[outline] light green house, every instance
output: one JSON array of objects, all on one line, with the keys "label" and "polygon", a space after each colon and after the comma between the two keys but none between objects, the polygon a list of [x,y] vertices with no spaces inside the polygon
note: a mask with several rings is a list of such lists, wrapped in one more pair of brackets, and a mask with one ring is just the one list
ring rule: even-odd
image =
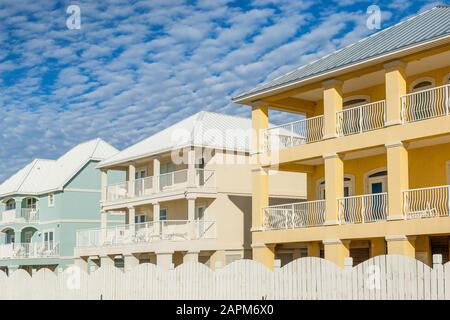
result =
[{"label": "light green house", "polygon": [[[0,185],[0,269],[9,272],[22,268],[30,272],[45,267],[53,270],[73,263],[73,256],[76,239],[76,231],[80,229],[99,227],[100,223],[99,218],[101,189],[100,184],[100,172],[95,168],[98,162],[115,154],[119,151],[101,139],[97,139],[79,144],[56,160],[36,159],[20,170]],[[125,217],[119,213],[110,220],[110,224],[123,223]],[[122,177],[118,173],[109,179],[119,181]]]}]

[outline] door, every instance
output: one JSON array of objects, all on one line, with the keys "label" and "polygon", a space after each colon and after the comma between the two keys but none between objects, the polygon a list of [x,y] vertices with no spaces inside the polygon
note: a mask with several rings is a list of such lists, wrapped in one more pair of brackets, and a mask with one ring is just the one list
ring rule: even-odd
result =
[{"label": "door", "polygon": [[196,221],[198,233],[198,238],[202,238],[203,237],[206,230],[205,229],[204,214],[205,208],[203,207],[196,207]]},{"label": "door", "polygon": [[54,246],[54,232],[52,231],[46,231],[45,230],[43,239],[44,243],[44,251],[46,251],[53,250]]},{"label": "door", "polygon": [[369,177],[369,190],[370,194],[379,195],[377,196],[367,197],[367,203],[365,203],[366,216],[366,220],[372,221],[377,220],[383,219],[386,214],[386,207],[387,203],[385,201],[385,197],[379,194],[387,192],[387,175],[382,175],[384,176]]}]

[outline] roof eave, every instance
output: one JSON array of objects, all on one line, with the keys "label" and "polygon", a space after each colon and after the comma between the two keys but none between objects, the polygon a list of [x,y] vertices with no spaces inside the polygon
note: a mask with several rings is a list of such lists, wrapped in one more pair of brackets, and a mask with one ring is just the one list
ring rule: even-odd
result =
[{"label": "roof eave", "polygon": [[350,69],[357,68],[361,68],[382,62],[385,60],[389,60],[397,58],[406,52],[414,50],[419,51],[425,48],[437,46],[444,44],[450,40],[450,34],[445,36],[434,39],[403,48],[399,50],[395,51],[368,59],[360,61],[359,62],[321,73],[307,78],[274,87],[255,93],[232,98],[233,103],[245,104],[249,105],[256,101],[260,100],[265,97],[297,87],[305,85],[332,77],[334,77],[350,71]]}]

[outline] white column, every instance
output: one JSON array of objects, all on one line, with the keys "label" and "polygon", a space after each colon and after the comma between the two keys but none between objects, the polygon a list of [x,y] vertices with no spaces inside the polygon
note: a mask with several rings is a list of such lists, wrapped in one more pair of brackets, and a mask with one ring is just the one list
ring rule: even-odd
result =
[{"label": "white column", "polygon": [[107,170],[101,170],[101,201],[104,202],[107,200],[107,187],[108,181],[107,174]]},{"label": "white column", "polygon": [[103,244],[106,239],[107,227],[107,211],[103,211],[103,209],[100,214],[101,231],[100,236],[100,243]]},{"label": "white column", "polygon": [[132,207],[128,207],[128,222],[130,225],[135,224],[135,207],[131,206]]},{"label": "white column", "polygon": [[158,252],[154,252],[156,253],[157,266],[162,269],[164,270],[168,270],[173,268],[173,266],[172,257],[174,252],[172,251],[162,251]]},{"label": "white column", "polygon": [[189,150],[188,151],[188,176],[187,174],[188,180],[188,187],[193,187],[194,189],[197,185],[196,180],[196,171],[195,164],[196,158],[195,153],[195,149],[191,149]]},{"label": "white column", "polygon": [[189,197],[191,198],[187,198],[188,204],[188,221],[187,225],[188,229],[188,234],[190,235],[190,239],[195,239],[195,230],[196,226],[195,219],[195,202],[196,198],[194,197]]},{"label": "white column", "polygon": [[154,202],[153,205],[153,227],[154,233],[155,235],[159,235],[161,229],[160,222],[160,206],[159,202]]},{"label": "white column", "polygon": [[135,267],[139,265],[139,258],[133,254],[124,254],[124,268],[126,272],[133,270]]},{"label": "white column", "polygon": [[136,169],[134,165],[135,164],[130,164],[128,170],[128,193],[129,197],[134,197],[135,193],[134,189],[135,185],[135,173]]},{"label": "white column", "polygon": [[160,182],[160,159],[156,158],[153,161],[153,190],[156,194],[157,193],[161,190],[159,188]]},{"label": "white column", "polygon": [[183,263],[192,262],[198,262],[199,260],[199,251],[187,251],[183,257]]}]

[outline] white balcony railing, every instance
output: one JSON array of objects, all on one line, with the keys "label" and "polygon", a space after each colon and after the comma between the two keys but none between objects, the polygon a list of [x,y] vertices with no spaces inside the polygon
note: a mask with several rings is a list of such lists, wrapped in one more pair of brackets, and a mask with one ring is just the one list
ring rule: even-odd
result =
[{"label": "white balcony railing", "polygon": [[128,198],[129,196],[129,183],[130,182],[127,181],[123,182],[107,186],[106,189],[106,196],[108,201],[115,201]]},{"label": "white balcony railing", "polygon": [[188,171],[189,170],[185,169],[183,170],[179,170],[159,175],[159,184],[160,190],[169,189],[171,189],[181,185],[185,185],[187,183],[188,177]]},{"label": "white balcony railing", "polygon": [[59,244],[53,241],[46,241],[48,242],[24,243],[12,243],[0,245],[0,259],[8,259],[13,258],[17,259],[28,258],[34,258],[53,257],[59,255]]},{"label": "white balcony railing", "polygon": [[211,221],[195,220],[166,220],[162,221],[123,225],[101,229],[97,229],[81,230],[77,232],[76,242],[78,247],[106,246],[111,245],[128,245],[138,243],[149,243],[162,240],[177,241],[211,239],[216,239],[216,227],[215,222]]},{"label": "white balcony railing", "polygon": [[365,223],[386,220],[387,218],[388,204],[388,198],[387,193],[378,193],[376,194],[371,194],[356,196],[352,196],[338,199],[338,209],[340,224],[348,224]]},{"label": "white balcony railing", "polygon": [[263,209],[263,225],[265,230],[290,229],[309,227],[324,225],[325,219],[325,200],[320,200],[316,201],[312,201],[281,205],[270,206]]},{"label": "white balcony railing", "polygon": [[264,135],[266,151],[273,151],[319,141],[323,139],[323,116],[321,115],[285,124],[267,129],[264,131]]},{"label": "white balcony railing", "polygon": [[412,189],[403,191],[403,212],[405,219],[413,219],[433,217],[449,216],[450,212],[450,185],[443,186],[439,186],[427,188]]},{"label": "white balcony railing", "polygon": [[137,197],[151,194],[153,191],[153,178],[151,175],[150,177],[146,177],[138,179],[136,179],[134,183],[135,184],[134,191],[136,197],[137,195]]},{"label": "white balcony railing", "polygon": [[386,119],[386,115],[385,100],[380,101],[351,108],[343,110],[337,113],[337,133],[339,136],[343,136],[366,132],[382,128],[384,127]]},{"label": "white balcony railing", "polygon": [[408,94],[401,97],[402,111],[401,117],[403,123],[418,121],[441,116],[450,115],[450,104],[449,100],[450,96],[450,84],[425,90]]},{"label": "white balcony railing", "polygon": [[34,222],[38,221],[39,217],[39,210],[36,208],[22,208],[21,211],[21,218],[25,220],[27,222]]},{"label": "white balcony railing", "polygon": [[5,210],[0,216],[1,220],[0,218],[1,223],[11,223],[15,221],[16,219],[16,209],[8,209],[10,210]]}]

